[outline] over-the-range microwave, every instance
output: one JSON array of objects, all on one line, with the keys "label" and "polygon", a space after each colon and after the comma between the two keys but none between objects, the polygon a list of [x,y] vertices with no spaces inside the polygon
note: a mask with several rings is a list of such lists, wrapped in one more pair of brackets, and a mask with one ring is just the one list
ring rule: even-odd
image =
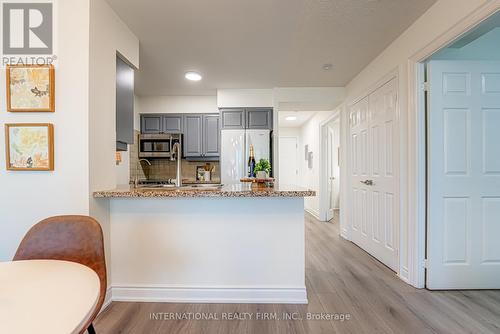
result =
[{"label": "over-the-range microwave", "polygon": [[182,134],[178,133],[171,134],[139,134],[139,158],[170,158],[173,145],[177,142],[182,145]]}]

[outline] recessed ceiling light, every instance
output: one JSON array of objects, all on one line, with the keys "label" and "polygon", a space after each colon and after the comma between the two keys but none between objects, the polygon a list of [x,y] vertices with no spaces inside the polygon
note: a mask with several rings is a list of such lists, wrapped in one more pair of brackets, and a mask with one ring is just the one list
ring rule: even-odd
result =
[{"label": "recessed ceiling light", "polygon": [[289,121],[293,121],[297,120],[297,117],[295,116],[289,116],[285,117],[285,120]]},{"label": "recessed ceiling light", "polygon": [[203,78],[202,77],[199,73],[192,71],[188,71],[190,72],[186,72],[185,77],[187,80],[194,81],[199,81]]},{"label": "recessed ceiling light", "polygon": [[332,69],[333,65],[331,64],[325,64],[322,66],[323,70],[327,71]]}]

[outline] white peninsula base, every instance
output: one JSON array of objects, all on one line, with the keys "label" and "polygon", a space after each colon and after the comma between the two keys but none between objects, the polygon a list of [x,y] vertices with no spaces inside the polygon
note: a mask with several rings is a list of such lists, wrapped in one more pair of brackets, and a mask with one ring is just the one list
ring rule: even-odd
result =
[{"label": "white peninsula base", "polygon": [[110,230],[112,300],[120,301],[251,303],[307,303],[305,274],[304,197],[201,197],[197,198],[110,198],[111,232]]}]

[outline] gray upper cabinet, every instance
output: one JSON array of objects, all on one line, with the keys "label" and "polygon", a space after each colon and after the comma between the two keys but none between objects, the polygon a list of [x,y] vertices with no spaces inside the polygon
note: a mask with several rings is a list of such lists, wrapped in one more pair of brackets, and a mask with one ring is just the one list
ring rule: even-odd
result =
[{"label": "gray upper cabinet", "polygon": [[264,108],[247,108],[246,111],[246,124],[247,124],[246,128],[251,129],[271,129],[271,131],[273,127],[272,116],[272,109]]},{"label": "gray upper cabinet", "polygon": [[116,134],[117,150],[127,150],[127,144],[132,144],[134,141],[134,69],[127,64],[127,63],[117,56],[116,61]]},{"label": "gray upper cabinet", "polygon": [[183,133],[183,156],[192,160],[216,160],[220,155],[220,133],[221,123],[219,114],[141,114],[141,133],[146,134],[177,133]]},{"label": "gray upper cabinet", "polygon": [[203,147],[202,143],[203,135],[202,136],[203,117],[200,113],[196,115],[185,115],[184,118],[184,157],[201,157],[203,153]]},{"label": "gray upper cabinet", "polygon": [[245,121],[245,110],[242,108],[232,108],[230,109],[221,109],[220,114],[222,125],[220,126],[224,129],[245,129],[246,126]]},{"label": "gray upper cabinet", "polygon": [[203,156],[208,157],[216,157],[220,156],[220,119],[219,115],[204,115],[203,118]]},{"label": "gray upper cabinet", "polygon": [[273,118],[272,108],[220,108],[221,125],[221,129],[273,129]]},{"label": "gray upper cabinet", "polygon": [[164,115],[163,118],[163,124],[162,131],[165,133],[182,133],[183,131],[183,119],[182,115]]},{"label": "gray upper cabinet", "polygon": [[162,115],[160,114],[157,114],[153,115],[141,115],[141,133],[146,134],[157,134],[162,133]]}]

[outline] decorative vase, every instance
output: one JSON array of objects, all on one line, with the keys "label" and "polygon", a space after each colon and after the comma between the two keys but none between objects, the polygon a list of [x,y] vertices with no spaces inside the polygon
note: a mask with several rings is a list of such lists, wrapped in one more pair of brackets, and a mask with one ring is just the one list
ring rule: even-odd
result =
[{"label": "decorative vase", "polygon": [[256,178],[259,179],[266,179],[267,177],[267,172],[263,171],[258,171],[256,174]]}]

